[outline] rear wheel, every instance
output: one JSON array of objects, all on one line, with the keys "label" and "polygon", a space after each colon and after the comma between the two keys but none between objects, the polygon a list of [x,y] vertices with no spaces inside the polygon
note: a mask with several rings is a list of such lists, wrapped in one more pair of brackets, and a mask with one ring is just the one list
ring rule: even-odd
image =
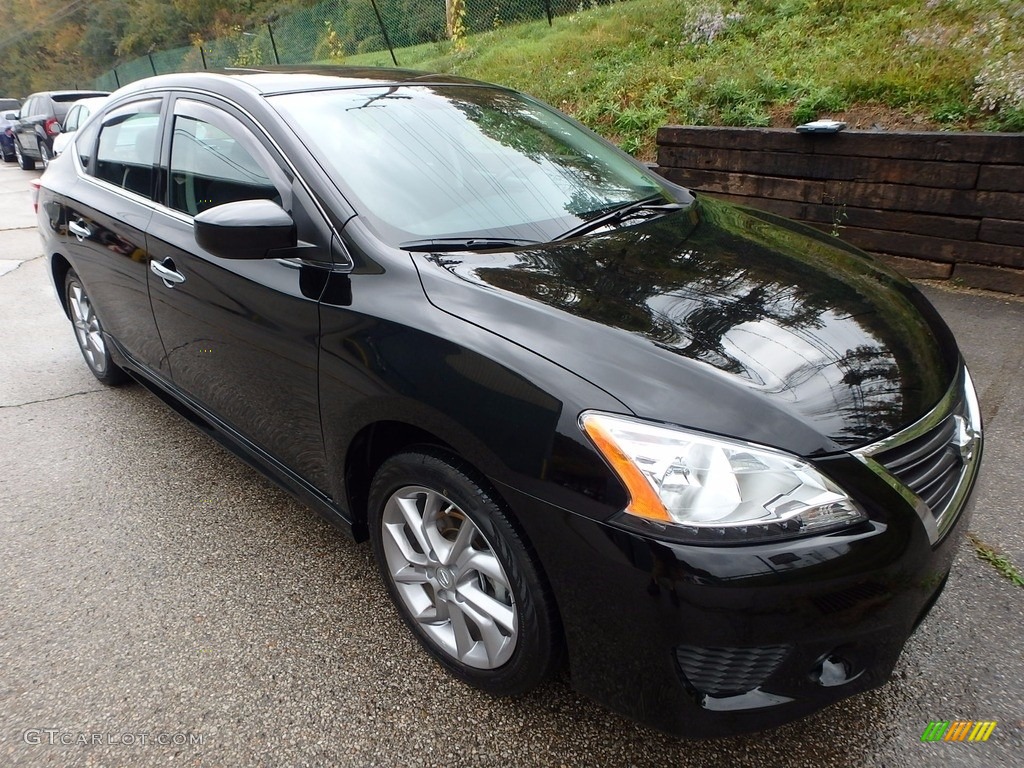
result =
[{"label": "rear wheel", "polygon": [[22,150],[20,143],[17,138],[14,140],[16,158],[21,169],[24,170],[30,171],[35,169],[35,163],[34,159],[25,156]]},{"label": "rear wheel", "polygon": [[70,318],[74,326],[75,336],[86,363],[95,377],[101,382],[108,385],[114,385],[124,382],[127,378],[126,373],[111,360],[100,321],[80,279],[74,271],[70,269],[65,280],[65,292]]},{"label": "rear wheel", "polygon": [[515,695],[530,690],[554,672],[561,652],[555,606],[532,554],[508,515],[464,466],[428,453],[403,453],[388,459],[375,475],[370,494],[369,524],[374,553],[386,586],[405,623],[412,629],[425,649],[453,675],[478,688],[497,695]]},{"label": "rear wheel", "polygon": [[42,164],[44,170],[48,167],[52,158],[52,154],[47,144],[40,141],[38,144],[38,148]]}]

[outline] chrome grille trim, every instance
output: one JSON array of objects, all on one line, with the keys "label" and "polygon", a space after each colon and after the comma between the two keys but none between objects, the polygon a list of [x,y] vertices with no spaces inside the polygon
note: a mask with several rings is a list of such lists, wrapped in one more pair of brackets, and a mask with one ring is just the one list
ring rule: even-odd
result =
[{"label": "chrome grille trim", "polygon": [[963,509],[977,472],[982,450],[982,420],[975,390],[969,374],[965,368],[935,408],[911,426],[891,436],[852,453],[900,494],[921,518],[933,546],[942,540]]}]

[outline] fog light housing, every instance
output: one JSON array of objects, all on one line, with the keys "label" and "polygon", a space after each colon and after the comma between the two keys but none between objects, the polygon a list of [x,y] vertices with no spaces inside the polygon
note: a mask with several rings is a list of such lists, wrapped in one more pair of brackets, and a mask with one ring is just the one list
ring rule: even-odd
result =
[{"label": "fog light housing", "polygon": [[820,660],[812,675],[816,682],[823,687],[835,687],[844,685],[856,679],[862,674],[863,670],[854,673],[854,664],[834,650]]}]

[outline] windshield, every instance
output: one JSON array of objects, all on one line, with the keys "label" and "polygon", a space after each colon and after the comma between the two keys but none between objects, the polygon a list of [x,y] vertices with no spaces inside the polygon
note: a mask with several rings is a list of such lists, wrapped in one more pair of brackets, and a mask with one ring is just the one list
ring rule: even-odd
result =
[{"label": "windshield", "polygon": [[546,242],[584,222],[624,204],[653,197],[671,200],[658,178],[597,137],[539,103],[515,93],[492,87],[418,85],[296,93],[271,97],[271,101],[381,238],[393,245],[430,238],[487,237]]}]

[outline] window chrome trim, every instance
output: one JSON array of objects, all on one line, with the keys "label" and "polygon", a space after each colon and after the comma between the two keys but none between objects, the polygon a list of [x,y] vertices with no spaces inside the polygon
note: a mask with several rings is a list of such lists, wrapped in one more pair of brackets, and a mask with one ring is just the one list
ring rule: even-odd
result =
[{"label": "window chrome trim", "polygon": [[79,165],[79,178],[95,185],[103,189],[123,196],[129,200],[144,205],[155,212],[159,207],[152,198],[140,194],[132,191],[108,181],[92,175],[82,170],[78,158],[77,152],[74,152],[76,161]]},{"label": "window chrome trim", "polygon": [[[983,444],[983,427],[980,407],[973,381],[967,369],[963,366],[962,371],[935,408],[909,427],[889,437],[851,453],[892,487],[918,514],[927,532],[930,543],[934,546],[942,540],[962,511],[978,472]],[[962,418],[953,440],[966,437],[966,442],[960,446],[963,464],[958,481],[950,500],[941,514],[935,515],[925,502],[873,457],[889,449],[906,443],[926,433],[953,414],[955,404],[962,398],[964,404]]]},{"label": "window chrome trim", "polygon": [[[304,178],[278,143],[249,111],[230,99],[210,91],[188,86],[162,85],[160,87],[143,89],[126,94],[124,103],[155,94],[162,96],[178,94],[193,94],[219,101],[234,108],[254,125],[267,140],[291,172],[294,179],[300,184],[315,207],[333,240],[337,240],[340,249],[347,260],[347,264],[332,264],[340,270],[349,271],[355,268],[355,261],[344,247],[344,243],[326,211]],[[76,150],[73,157],[79,178],[91,181],[109,190],[128,194],[131,200],[144,203],[156,213],[160,213],[190,224],[194,223],[193,218],[151,199],[143,197],[90,175],[82,166]],[[89,122],[100,112],[106,113],[110,108],[116,108],[122,103],[120,99],[105,105],[90,116]],[[173,108],[167,116],[173,120]],[[72,140],[69,148],[77,142]]]}]

